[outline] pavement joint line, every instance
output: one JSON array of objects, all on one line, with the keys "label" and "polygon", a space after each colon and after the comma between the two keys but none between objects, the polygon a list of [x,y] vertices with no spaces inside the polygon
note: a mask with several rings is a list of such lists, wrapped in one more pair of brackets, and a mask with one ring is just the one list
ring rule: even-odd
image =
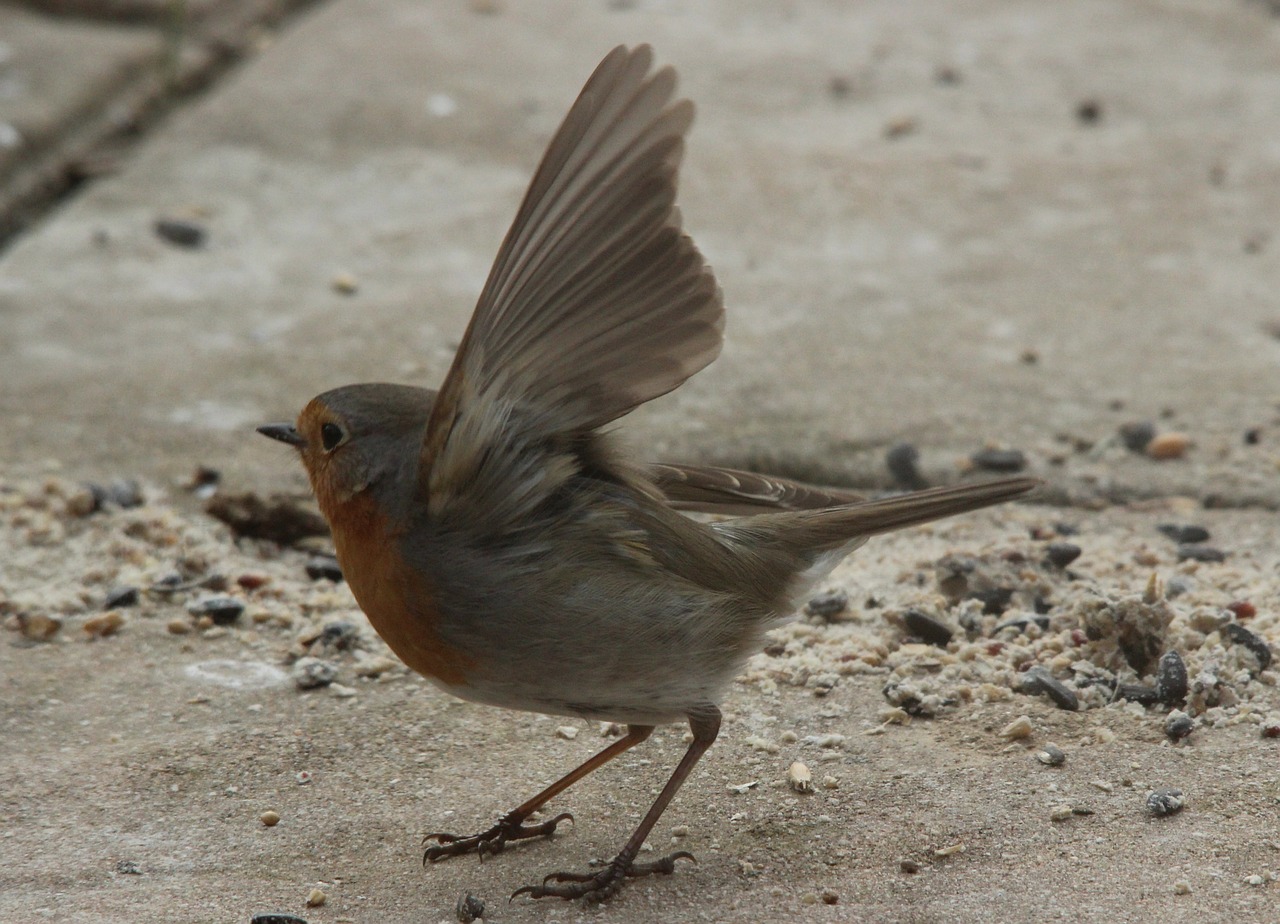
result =
[{"label": "pavement joint line", "polygon": [[[283,30],[291,19],[324,0],[247,0],[223,10],[220,6],[197,18],[189,19],[182,27],[181,47],[172,55],[164,45],[152,66],[137,67],[83,111],[68,119],[59,138],[37,149],[16,165],[0,187],[0,258],[16,239],[34,228],[94,179],[112,174],[123,159],[175,110],[199,98],[254,53],[263,28]],[[49,3],[32,0],[22,5],[61,17],[158,27],[158,41],[171,26],[162,17],[148,20],[81,16],[74,11],[95,6],[90,0]]]}]

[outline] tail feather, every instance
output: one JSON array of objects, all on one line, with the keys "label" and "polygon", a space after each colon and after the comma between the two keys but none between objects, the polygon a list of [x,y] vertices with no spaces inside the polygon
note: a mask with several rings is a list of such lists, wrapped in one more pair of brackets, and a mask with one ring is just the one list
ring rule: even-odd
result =
[{"label": "tail feather", "polygon": [[1037,479],[1020,477],[973,484],[936,488],[877,500],[865,501],[827,508],[757,515],[715,525],[724,535],[738,540],[768,545],[776,543],[791,549],[807,548],[815,552],[844,546],[854,540],[903,528],[1009,501],[1032,490],[1042,483]]}]

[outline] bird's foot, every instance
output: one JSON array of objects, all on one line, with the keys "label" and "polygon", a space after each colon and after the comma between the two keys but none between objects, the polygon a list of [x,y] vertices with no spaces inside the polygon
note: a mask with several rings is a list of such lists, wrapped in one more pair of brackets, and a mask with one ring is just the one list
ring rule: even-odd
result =
[{"label": "bird's foot", "polygon": [[597,872],[584,874],[564,872],[556,872],[547,876],[540,885],[523,887],[512,893],[512,899],[521,894],[526,894],[533,898],[556,897],[568,900],[582,898],[591,903],[602,902],[616,894],[627,879],[656,874],[669,874],[674,872],[676,860],[686,859],[696,862],[692,854],[686,851],[679,851],[654,861],[646,862],[637,862],[621,854]]},{"label": "bird's foot", "polygon": [[491,829],[472,836],[463,836],[447,833],[432,833],[423,837],[424,855],[423,860],[424,866],[429,862],[434,863],[446,858],[474,851],[482,858],[487,855],[500,853],[508,842],[551,835],[562,821],[573,821],[572,815],[566,812],[540,823],[529,825],[524,824],[526,816],[515,811],[503,816]]}]

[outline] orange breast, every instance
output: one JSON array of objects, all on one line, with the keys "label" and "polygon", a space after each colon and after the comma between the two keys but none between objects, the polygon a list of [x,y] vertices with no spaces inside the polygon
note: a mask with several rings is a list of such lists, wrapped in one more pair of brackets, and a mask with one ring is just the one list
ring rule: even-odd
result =
[{"label": "orange breast", "polygon": [[372,498],[362,494],[327,511],[338,557],[344,575],[358,603],[382,638],[409,667],[429,678],[450,686],[466,686],[466,674],[475,661],[441,641],[437,630],[440,617],[430,583],[426,577],[416,573],[399,554],[396,542],[389,532],[387,518],[377,510]]}]

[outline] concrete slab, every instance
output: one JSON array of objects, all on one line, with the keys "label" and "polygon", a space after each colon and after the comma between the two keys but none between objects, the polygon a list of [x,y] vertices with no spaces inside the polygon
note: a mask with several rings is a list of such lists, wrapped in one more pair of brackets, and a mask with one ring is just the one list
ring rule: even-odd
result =
[{"label": "concrete slab", "polygon": [[[892,920],[1267,920],[1275,905],[1277,675],[1221,632],[1227,612],[1277,650],[1275,515],[1262,510],[1206,511],[1175,497],[1093,512],[1025,505],[873,541],[831,578],[853,601],[843,626],[806,621],[784,631],[727,695],[725,733],[651,837],[655,850],[690,848],[701,864],[629,888],[605,911],[504,899],[514,887],[617,849],[681,750],[681,729],[669,727],[563,799],[580,825],[493,861],[419,869],[422,832],[482,825],[600,745],[597,726],[510,714],[454,701],[392,663],[375,679],[358,672],[355,652],[330,653],[344,690],[234,686],[244,676],[271,676],[335,620],[358,633],[360,656],[384,653],[344,586],[310,581],[303,553],[233,540],[213,521],[159,504],[80,517],[71,487],[18,477],[50,460],[74,476],[181,476],[203,461],[259,488],[299,478],[291,459],[249,431],[331,385],[367,378],[438,380],[541,147],[596,59],[614,42],[652,40],[700,107],[683,188],[687,222],[718,268],[731,305],[724,360],[625,427],[651,456],[719,459],[865,483],[885,483],[883,448],[905,438],[920,445],[932,478],[990,439],[1022,447],[1062,501],[1183,492],[1217,503],[1277,504],[1276,249],[1280,43],[1262,4],[1185,0],[1164,4],[735,2],[475,3],[339,0],[301,21],[255,61],[149,139],[123,173],[94,185],[0,259],[0,609],[7,630],[0,651],[0,806],[0,920],[237,920],[275,909],[318,921],[444,921],[464,892],[486,898],[492,920]],[[1090,598],[1129,602],[1163,583],[1178,631],[1159,642],[1184,653],[1205,701],[1189,741],[1168,742],[1163,708],[1114,703],[1069,713],[1013,690],[1028,663],[1048,665],[1096,699],[1089,672],[1108,655],[1077,617]],[[938,567],[953,554],[1029,573],[1049,627],[990,628],[946,651],[911,643],[894,621],[913,606],[958,620],[939,594]],[[144,590],[174,570],[223,578],[247,607],[243,626],[200,628],[181,596]],[[926,683],[972,668],[940,718],[895,725],[882,689],[895,676]],[[1140,418],[1195,437],[1187,458],[1157,464],[1115,444],[1116,426]],[[1158,531],[1168,522],[1206,526],[1221,561],[1189,559]],[[119,583],[145,588],[117,634],[100,638],[104,597]],[[209,232],[203,248],[179,249],[152,231],[161,216],[184,216]],[[1082,557],[1051,575],[1040,564],[1050,538],[1070,531]],[[1188,808],[1164,819],[1144,810],[1147,789],[1181,788]],[[823,785],[807,796],[786,788],[787,765],[802,758]],[[66,622],[51,643],[24,638],[26,616]],[[1063,768],[1042,766],[1033,751],[1055,741],[1068,756]],[[1025,713],[1034,731],[1019,745],[1000,731]],[[353,295],[332,286],[345,272],[359,282]],[[313,886],[329,895],[322,908],[305,907]]]},{"label": "concrete slab", "polygon": [[158,65],[161,49],[159,36],[153,32],[113,26],[54,19],[11,6],[0,5],[0,186],[7,184],[17,167],[55,145],[141,73]]},{"label": "concrete slab", "polygon": [[56,16],[127,23],[161,23],[174,20],[175,16],[200,18],[227,4],[227,0],[149,0],[9,0],[36,10]]},{"label": "concrete slab", "polygon": [[[0,8],[0,248],[35,223],[82,182],[116,170],[131,141],[148,130],[169,109],[205,87],[224,68],[262,40],[266,29],[306,0],[205,0],[177,6],[164,0],[127,0],[123,3],[30,1],[31,14],[9,5]],[[132,23],[129,29],[115,23]]]},{"label": "concrete slab", "polygon": [[[700,107],[682,187],[686,222],[717,268],[730,304],[725,357],[679,393],[641,412],[625,429],[656,456],[756,465],[827,480],[888,484],[882,452],[899,439],[919,443],[932,478],[990,440],[1023,448],[1064,500],[1183,492],[1221,503],[1277,503],[1276,321],[1280,258],[1272,237],[1280,204],[1278,23],[1257,4],[970,3],[965,6],[797,3],[457,4],[348,2],[308,16],[250,66],[154,136],[126,172],[97,185],[12,250],[0,265],[1,414],[11,423],[0,466],[29,466],[51,456],[78,472],[128,471],[173,477],[200,460],[242,478],[290,467],[248,427],[293,412],[315,391],[357,379],[437,382],[543,144],[596,60],[614,42],[652,41]],[[1118,424],[1147,417],[1195,438],[1187,459],[1158,464],[1112,445]],[[176,249],[151,232],[157,216],[192,213],[210,232],[203,250]],[[359,292],[344,296],[330,285],[341,272],[355,275]]]},{"label": "concrete slab", "polygon": [[[452,699],[389,658],[344,586],[306,578],[304,554],[233,543],[217,523],[158,504],[84,518],[64,514],[59,490],[0,480],[0,616],[47,614],[66,623],[51,642],[27,642],[19,631],[0,631],[0,920],[124,924],[155,920],[247,924],[255,914],[288,913],[312,924],[432,924],[455,921],[454,906],[467,893],[486,902],[485,920],[508,922],[891,922],[1262,922],[1276,919],[1278,677],[1215,633],[1194,632],[1235,597],[1258,603],[1248,627],[1280,651],[1280,620],[1270,605],[1280,589],[1274,518],[1251,511],[1196,511],[1197,520],[1231,556],[1223,564],[1180,562],[1156,525],[1188,515],[1186,502],[1087,513],[1022,504],[873,540],[831,577],[852,602],[834,625],[812,618],[782,631],[727,693],[723,732],[653,831],[649,859],[683,848],[698,857],[669,876],[636,881],[602,909],[507,896],[556,869],[585,870],[588,859],[613,857],[684,750],[681,726],[667,726],[548,805],[576,817],[550,840],[521,843],[482,863],[469,855],[423,869],[420,840],[427,831],[474,832],[606,744],[598,723],[492,709]],[[1136,600],[1154,573],[1184,589],[1166,604],[1175,618],[1166,640],[1182,651],[1196,688],[1214,690],[1222,705],[1197,709],[1193,735],[1174,746],[1162,732],[1168,708],[1106,702],[1095,680],[1116,640],[1089,642],[1072,617],[1082,600]],[[912,643],[891,618],[917,606],[951,623],[963,610],[941,608],[934,563],[949,553],[1008,562],[1013,555],[1053,604],[1046,631],[961,634],[946,648]],[[124,624],[110,637],[89,634],[107,589],[121,581],[145,588],[175,564],[225,576],[245,611],[237,624],[196,629],[187,606],[205,594],[140,593],[138,604],[114,612]],[[1059,710],[1045,697],[1012,693],[1023,659],[1034,659],[1079,690],[1082,711]],[[1067,518],[1084,553],[1068,570],[1037,570],[1046,543],[1030,536]],[[287,675],[289,661],[305,650],[335,668],[340,686],[299,692]],[[882,688],[902,683],[950,703],[932,719],[889,709]],[[1180,789],[1187,808],[1166,818],[1143,808],[1150,789]],[[811,769],[816,791],[800,795],[786,784],[787,768],[798,759]],[[1025,714],[1031,735],[1011,741],[1001,730]],[[1047,767],[1034,754],[1054,742],[1067,759]],[[351,645],[325,645],[333,625]],[[313,888],[327,896],[324,907],[306,906]]]}]

